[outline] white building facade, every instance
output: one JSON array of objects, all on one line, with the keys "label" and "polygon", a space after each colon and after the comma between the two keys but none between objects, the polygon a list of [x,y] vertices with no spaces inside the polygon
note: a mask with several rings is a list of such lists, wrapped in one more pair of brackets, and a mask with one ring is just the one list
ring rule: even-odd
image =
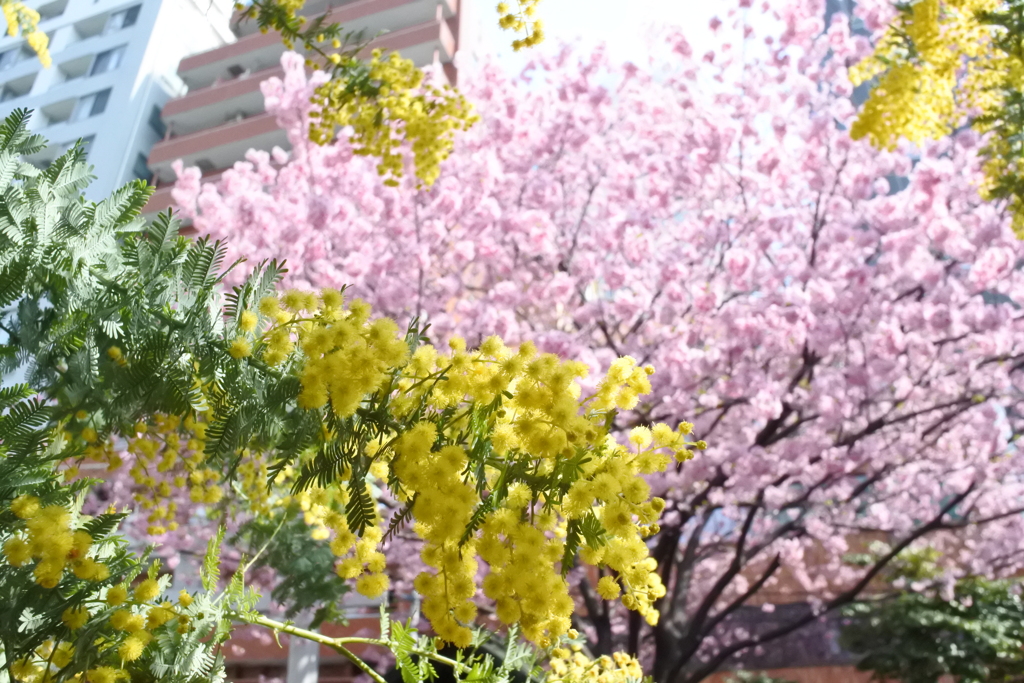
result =
[{"label": "white building facade", "polygon": [[168,100],[186,91],[175,70],[183,57],[223,45],[236,39],[228,28],[233,0],[37,0],[27,3],[41,14],[39,29],[49,36],[53,65],[45,69],[21,37],[0,37],[0,117],[18,108],[33,109],[32,130],[45,136],[52,145],[31,160],[45,164],[82,138],[97,179],[86,192],[89,198],[97,201],[134,178],[151,179],[145,162],[153,145],[164,138],[165,130],[159,112]]}]

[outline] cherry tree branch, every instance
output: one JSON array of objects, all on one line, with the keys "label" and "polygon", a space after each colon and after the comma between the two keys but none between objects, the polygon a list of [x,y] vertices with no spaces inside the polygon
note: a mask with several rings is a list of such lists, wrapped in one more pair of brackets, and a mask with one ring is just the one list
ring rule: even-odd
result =
[{"label": "cherry tree branch", "polygon": [[[879,573],[896,557],[916,540],[931,532],[946,527],[942,519],[972,493],[976,486],[976,482],[972,482],[965,491],[955,496],[941,508],[936,516],[903,539],[872,565],[857,583],[828,602],[819,610],[814,610],[808,615],[761,635],[745,639],[723,648],[701,666],[687,674],[679,683],[697,683],[712,673],[733,655],[744,650],[782,637],[810,623],[826,613],[854,601]],[[672,676],[668,680],[676,680],[681,673],[683,662],[676,666]]]}]

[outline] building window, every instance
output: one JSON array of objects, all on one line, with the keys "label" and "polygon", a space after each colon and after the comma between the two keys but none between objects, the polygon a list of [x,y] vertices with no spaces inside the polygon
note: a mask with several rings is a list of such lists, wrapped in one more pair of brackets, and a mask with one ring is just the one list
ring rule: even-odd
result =
[{"label": "building window", "polygon": [[108,23],[106,30],[108,32],[119,30],[133,26],[136,22],[140,13],[141,5],[136,5],[124,10],[112,14]]},{"label": "building window", "polygon": [[97,54],[93,62],[90,72],[90,77],[115,70],[120,64],[126,49],[126,45],[123,45]]},{"label": "building window", "polygon": [[153,107],[148,121],[149,125],[158,136],[163,139],[166,133],[166,126],[162,120],[161,115],[161,111],[159,106],[154,105]]},{"label": "building window", "polygon": [[102,114],[104,112],[110,97],[111,89],[107,89],[82,97],[79,101],[72,120],[77,121]]},{"label": "building window", "polygon": [[5,70],[17,63],[19,49],[15,48],[0,53],[0,70]]},{"label": "building window", "polygon": [[0,91],[0,101],[4,102],[29,94],[34,84],[36,74],[31,74],[26,76],[12,80],[6,83]]},{"label": "building window", "polygon": [[40,16],[40,21],[44,21],[53,18],[57,17],[63,14],[67,6],[69,0],[57,0],[55,1],[39,7],[38,12]]},{"label": "building window", "polygon": [[152,180],[152,172],[149,170],[147,162],[147,157],[144,153],[139,153],[135,161],[133,168],[133,174],[135,178],[149,182]]}]

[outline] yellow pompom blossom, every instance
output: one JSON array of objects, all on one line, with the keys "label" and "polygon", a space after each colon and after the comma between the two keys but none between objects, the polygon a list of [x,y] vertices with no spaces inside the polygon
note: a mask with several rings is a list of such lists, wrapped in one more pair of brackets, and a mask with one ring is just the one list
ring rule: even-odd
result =
[{"label": "yellow pompom blossom", "polygon": [[52,651],[51,660],[52,665],[57,669],[61,669],[70,664],[75,653],[74,645],[68,642],[62,642]]},{"label": "yellow pompom blossom", "polygon": [[153,579],[146,579],[134,588],[134,596],[137,602],[150,602],[160,594],[161,590],[157,581]]},{"label": "yellow pompom blossom", "polygon": [[70,607],[64,610],[62,614],[62,620],[71,630],[76,630],[82,627],[88,620],[90,615],[87,609],[83,606],[77,607]]},{"label": "yellow pompom blossom", "polygon": [[31,561],[32,557],[31,547],[27,541],[18,537],[14,537],[5,542],[3,546],[3,552],[5,557],[10,564],[15,567],[21,567]]},{"label": "yellow pompom blossom", "polygon": [[18,517],[22,519],[27,519],[36,515],[40,508],[40,502],[37,497],[29,495],[21,495],[12,501],[11,506],[11,511]]},{"label": "yellow pompom blossom", "polygon": [[251,343],[246,339],[242,337],[238,337],[230,344],[229,352],[232,357],[238,359],[250,356],[253,349]]},{"label": "yellow pompom blossom", "polygon": [[556,648],[549,663],[550,670],[544,683],[639,683],[644,680],[644,675],[640,664],[635,658],[625,653],[617,652],[610,657],[606,655],[593,660],[585,656],[578,645],[572,648],[572,652],[565,648]]},{"label": "yellow pompom blossom", "polygon": [[544,34],[541,20],[535,18],[537,5],[540,0],[510,0],[517,5],[514,9],[506,2],[499,2],[497,6],[499,17],[499,25],[502,29],[509,30],[519,33],[525,33],[524,37],[513,40],[512,46],[515,51],[536,45],[543,41]]},{"label": "yellow pompom blossom", "polygon": [[94,581],[103,581],[110,575],[107,566],[87,556],[92,545],[92,537],[85,530],[71,530],[71,512],[59,505],[42,506],[39,499],[30,495],[22,495],[12,501],[10,507],[15,516],[24,520],[24,528],[5,541],[2,549],[4,558],[10,565],[17,567],[26,566],[34,561],[33,574],[36,583],[45,588],[55,588],[69,570],[79,579]]},{"label": "yellow pompom blossom", "polygon": [[91,669],[85,673],[85,677],[88,683],[116,683],[121,680],[130,680],[128,673],[122,669],[118,669],[108,666],[101,666]]},{"label": "yellow pompom blossom", "polygon": [[239,317],[238,325],[241,330],[248,333],[252,333],[255,330],[258,323],[258,318],[256,314],[248,310],[242,312]]},{"label": "yellow pompom blossom", "polygon": [[122,660],[129,662],[138,659],[142,654],[147,644],[151,641],[152,637],[148,632],[139,630],[133,633],[124,640],[118,647],[118,654]]},{"label": "yellow pompom blossom", "polygon": [[[1024,235],[1024,198],[1013,189],[1024,175],[1024,165],[1010,133],[1018,124],[1003,116],[1010,95],[1024,90],[1024,48],[1010,40],[1005,27],[982,17],[1001,11],[1003,4],[998,0],[918,0],[903,7],[878,44],[873,55],[850,69],[850,80],[856,85],[877,77],[876,84],[851,129],[853,139],[865,137],[878,147],[892,150],[901,138],[917,143],[946,136],[967,123],[981,133],[994,132],[983,152],[986,157],[986,185],[980,189],[990,198],[1010,196],[1015,228]],[[1010,43],[1018,46],[1010,51],[1004,48]]]},{"label": "yellow pompom blossom", "polygon": [[351,126],[351,140],[355,153],[380,158],[377,169],[388,185],[395,186],[404,174],[403,142],[410,143],[417,177],[422,185],[430,186],[440,174],[440,164],[449,154],[453,146],[455,131],[468,129],[478,118],[467,101],[450,86],[437,87],[423,84],[423,73],[411,60],[402,58],[398,53],[391,53],[386,58],[379,49],[374,51],[368,65],[370,81],[378,85],[376,94],[353,94],[348,78],[336,77],[318,87],[313,101],[317,106],[310,130],[310,139],[322,145],[333,139],[336,127]]},{"label": "yellow pompom blossom", "polygon": [[109,618],[109,622],[112,628],[130,633],[138,631],[143,629],[145,625],[145,618],[142,614],[134,613],[129,609],[123,608],[114,611]]},{"label": "yellow pompom blossom", "polygon": [[44,67],[49,67],[52,62],[48,49],[49,39],[47,35],[37,29],[40,16],[36,11],[19,2],[9,0],[1,5],[7,26],[7,31],[10,36],[17,36],[19,32],[25,37],[29,47],[35,51],[40,61]]},{"label": "yellow pompom blossom", "polygon": [[109,606],[118,606],[126,602],[128,595],[127,589],[122,585],[118,585],[110,588],[106,595],[106,601]]},{"label": "yellow pompom blossom", "polygon": [[598,593],[604,600],[614,600],[619,596],[621,591],[617,581],[612,576],[605,576],[598,581],[597,588]]},{"label": "yellow pompom blossom", "polygon": [[11,673],[15,680],[29,682],[38,680],[43,671],[43,667],[26,658],[12,662]]}]

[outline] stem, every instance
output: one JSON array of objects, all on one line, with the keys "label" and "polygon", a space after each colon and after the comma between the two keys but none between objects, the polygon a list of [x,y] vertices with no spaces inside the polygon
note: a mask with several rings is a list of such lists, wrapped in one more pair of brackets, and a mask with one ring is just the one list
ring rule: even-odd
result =
[{"label": "stem", "polygon": [[[428,657],[440,663],[448,665],[460,672],[468,672],[471,668],[465,664],[436,653],[426,651],[416,648],[411,648],[410,653],[415,655]],[[346,637],[336,639],[338,642],[352,644],[364,644],[388,647],[388,642],[379,639],[355,637]]]},{"label": "stem", "polygon": [[385,679],[368,664],[341,644],[334,644],[333,648],[351,661],[361,670],[373,679],[377,683],[386,683]]},{"label": "stem", "polygon": [[[235,617],[249,624],[259,625],[328,646],[347,658],[377,683],[386,683],[382,676],[374,670],[364,661],[347,648],[346,645],[361,644],[389,648],[388,641],[377,638],[351,637],[332,638],[323,634],[296,626],[292,624],[274,620],[259,614],[251,615],[235,613]],[[472,668],[462,663],[434,652],[427,651],[414,647],[409,653],[429,658],[435,661],[449,666],[458,673],[467,673]]]},{"label": "stem", "polygon": [[[268,628],[312,641],[330,647],[348,659],[377,683],[386,683],[385,679],[364,661],[344,646],[344,641],[351,639],[332,638],[323,634],[296,626],[292,624],[277,621],[258,614],[254,615],[240,614],[235,613],[235,617],[247,623],[264,626]],[[374,644],[383,644],[380,640]]]},{"label": "stem", "polygon": [[243,576],[245,575],[255,562],[266,550],[277,535],[287,520],[286,514],[282,514],[282,519],[271,535],[259,550],[240,569]]}]

